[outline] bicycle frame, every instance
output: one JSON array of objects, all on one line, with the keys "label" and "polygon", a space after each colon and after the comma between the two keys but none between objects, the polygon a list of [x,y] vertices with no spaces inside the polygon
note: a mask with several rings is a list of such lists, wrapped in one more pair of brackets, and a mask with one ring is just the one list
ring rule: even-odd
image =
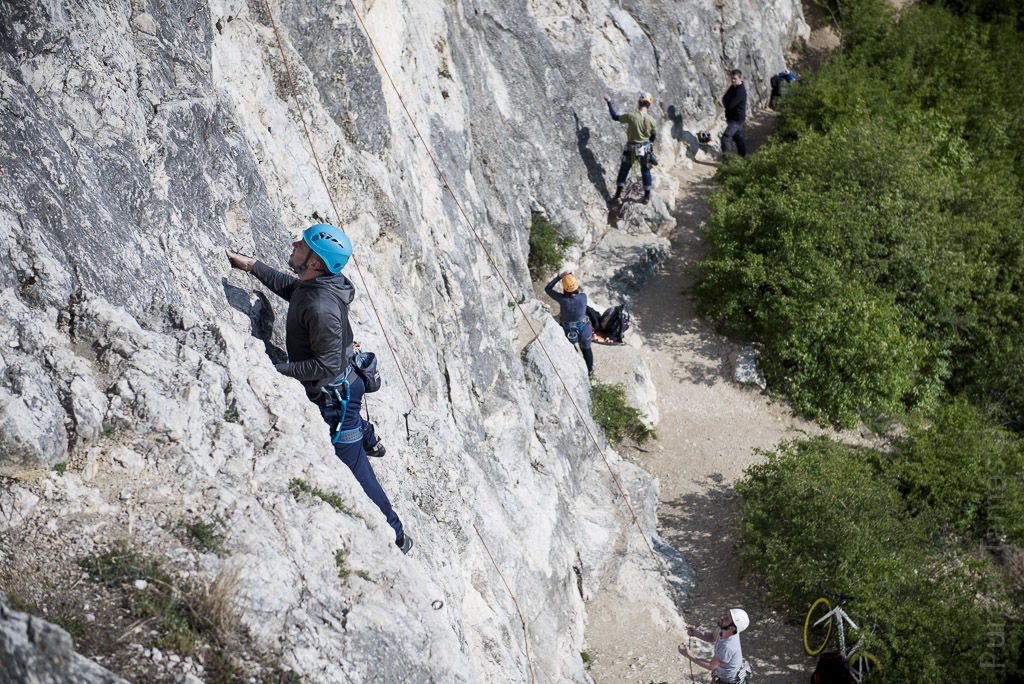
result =
[{"label": "bicycle frame", "polygon": [[[836,638],[839,648],[838,654],[848,666],[851,679],[858,684],[867,682],[872,671],[878,670],[880,666],[876,658],[863,647],[864,641],[859,635],[856,643],[848,650],[846,639],[846,626],[859,633],[861,630],[840,605],[832,607],[827,599],[823,597],[814,601],[808,612],[804,628],[804,644],[806,652],[810,655],[817,655],[827,646],[832,635],[832,623],[835,623]],[[819,607],[828,610],[819,617],[815,610]],[[816,632],[812,639],[811,633],[814,629]]]},{"label": "bicycle frame", "polygon": [[813,624],[817,626],[831,619],[834,619],[837,631],[837,636],[839,644],[840,654],[844,660],[849,660],[860,646],[859,641],[848,653],[846,649],[844,622],[849,624],[854,631],[860,629],[843,609],[841,605],[838,605]]}]

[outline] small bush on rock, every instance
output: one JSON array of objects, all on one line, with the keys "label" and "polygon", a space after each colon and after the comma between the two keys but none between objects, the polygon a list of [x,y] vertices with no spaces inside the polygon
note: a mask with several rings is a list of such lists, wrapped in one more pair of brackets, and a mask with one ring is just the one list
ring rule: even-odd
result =
[{"label": "small bush on rock", "polygon": [[558,228],[539,212],[532,212],[532,218],[530,231],[529,246],[528,266],[531,277],[535,280],[543,278],[551,271],[560,267],[565,256],[567,249],[576,242],[572,237],[561,237]]},{"label": "small bush on rock", "polygon": [[613,442],[619,442],[628,436],[640,444],[655,436],[655,432],[643,422],[640,411],[627,404],[624,385],[595,382],[591,386],[592,410],[593,418],[603,429],[607,438]]}]

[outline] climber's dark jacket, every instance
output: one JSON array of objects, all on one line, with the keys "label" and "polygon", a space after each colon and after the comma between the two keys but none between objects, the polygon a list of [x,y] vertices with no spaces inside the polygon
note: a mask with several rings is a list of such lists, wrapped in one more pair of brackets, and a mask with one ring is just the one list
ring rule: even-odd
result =
[{"label": "climber's dark jacket", "polygon": [[327,274],[310,280],[302,281],[289,274],[283,273],[257,261],[251,273],[273,292],[289,302],[286,324],[286,345],[289,361],[274,366],[283,374],[300,380],[311,398],[315,398],[322,386],[338,377],[346,368],[353,337],[348,317],[348,305],[354,300],[354,285],[343,274]]}]

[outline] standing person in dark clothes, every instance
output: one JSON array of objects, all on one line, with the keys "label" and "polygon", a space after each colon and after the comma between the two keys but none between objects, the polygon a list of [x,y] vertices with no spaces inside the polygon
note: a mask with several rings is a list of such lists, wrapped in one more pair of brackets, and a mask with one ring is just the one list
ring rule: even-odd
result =
[{"label": "standing person in dark clothes", "polygon": [[[558,302],[560,308],[559,315],[559,320],[569,340],[574,344],[578,344],[585,361],[588,373],[593,375],[593,354],[591,346],[591,341],[593,330],[587,315],[587,296],[581,289],[578,279],[571,273],[562,272],[556,275],[545,287],[545,292]],[[556,283],[561,279],[563,293],[557,292],[554,288]]]},{"label": "standing person in dark clothes", "polygon": [[730,72],[730,86],[722,98],[722,102],[725,108],[725,114],[727,125],[721,139],[721,149],[723,153],[730,149],[734,141],[736,150],[741,157],[746,157],[746,146],[743,134],[746,112],[747,94],[740,69],[735,69]]},{"label": "standing person in dark clothes", "polygon": [[353,252],[350,240],[338,227],[318,223],[303,231],[302,238],[293,242],[288,265],[295,277],[278,271],[253,258],[227,251],[231,267],[250,273],[273,292],[289,302],[286,324],[286,347],[289,361],[275,365],[278,372],[301,381],[308,398],[316,404],[329,428],[336,455],[347,465],[369,498],[377,505],[395,532],[397,545],[405,554],[412,548],[412,541],[379,483],[368,460],[363,444],[363,423],[360,412],[364,387],[363,381],[350,364],[353,336],[348,317],[348,308],[355,295],[353,284],[340,272]]}]

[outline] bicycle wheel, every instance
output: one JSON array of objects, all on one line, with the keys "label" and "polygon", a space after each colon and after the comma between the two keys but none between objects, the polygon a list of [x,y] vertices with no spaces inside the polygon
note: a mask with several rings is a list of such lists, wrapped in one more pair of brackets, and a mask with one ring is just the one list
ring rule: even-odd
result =
[{"label": "bicycle wheel", "polygon": [[875,656],[868,652],[862,651],[854,655],[849,662],[850,675],[855,683],[870,682],[872,673],[877,673],[880,669],[880,665]]},{"label": "bicycle wheel", "polygon": [[832,620],[828,619],[818,623],[832,609],[827,599],[819,598],[812,605],[806,616],[803,634],[803,641],[806,652],[810,655],[817,655],[824,649],[830,637]]}]

